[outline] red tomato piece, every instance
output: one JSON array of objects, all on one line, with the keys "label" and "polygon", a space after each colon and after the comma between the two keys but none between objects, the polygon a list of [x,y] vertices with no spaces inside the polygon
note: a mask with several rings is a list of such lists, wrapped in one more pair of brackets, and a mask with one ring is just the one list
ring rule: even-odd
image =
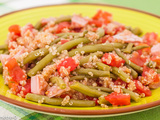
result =
[{"label": "red tomato piece", "polygon": [[93,16],[94,21],[95,20],[99,20],[104,23],[106,24],[111,22],[112,18],[112,14],[109,13],[105,11],[99,10],[98,11],[95,15],[96,16]]},{"label": "red tomato piece", "polygon": [[130,105],[130,95],[128,94],[123,94],[114,92],[105,97],[105,99],[111,103],[113,105],[121,105],[119,106],[126,105]]},{"label": "red tomato piece", "polygon": [[64,44],[65,43],[70,41],[67,39],[62,39],[61,42],[61,44]]},{"label": "red tomato piece", "polygon": [[70,23],[68,22],[62,22],[58,24],[58,29],[57,27],[56,33],[60,33],[64,28],[69,28],[70,27]]},{"label": "red tomato piece", "polygon": [[20,26],[18,25],[13,25],[8,28],[9,32],[13,32],[15,35],[20,36],[21,35]]},{"label": "red tomato piece", "polygon": [[122,66],[125,62],[124,60],[117,55],[111,54],[113,53],[105,53],[101,59],[102,62],[108,65],[110,65],[114,67],[118,67]]},{"label": "red tomato piece", "polygon": [[31,93],[31,79],[29,79],[26,81],[26,85],[22,87],[26,88],[24,89],[26,90],[23,90],[24,95],[28,94],[26,93]]},{"label": "red tomato piece", "polygon": [[141,57],[141,55],[137,52],[133,52],[132,54],[132,58],[131,56],[130,61],[134,63],[139,66],[143,67],[145,62],[146,62],[146,57]]},{"label": "red tomato piece", "polygon": [[91,20],[91,22],[90,20],[88,24],[92,25],[93,24],[97,26],[97,27],[101,27],[102,26],[102,22],[98,20]]},{"label": "red tomato piece", "polygon": [[17,94],[20,90],[21,87],[19,85],[16,81],[13,81],[12,79],[8,81],[8,86],[12,92],[13,94]]},{"label": "red tomato piece", "polygon": [[17,62],[15,58],[9,58],[8,61],[5,66],[8,68],[9,76],[12,77],[13,81],[16,81],[18,83],[23,80],[24,80],[28,79],[26,78],[26,74],[24,72],[20,67]]},{"label": "red tomato piece", "polygon": [[136,90],[135,91],[141,94],[142,93],[146,94],[144,95],[147,96],[151,96],[152,93],[150,89],[146,86],[142,85],[142,83],[140,81],[136,80],[134,80],[136,88]]},{"label": "red tomato piece", "polygon": [[143,40],[146,44],[151,45],[153,45],[157,43],[158,38],[158,34],[154,32],[150,32],[152,33],[146,33]]},{"label": "red tomato piece", "polygon": [[160,65],[160,57],[159,56],[155,56],[155,55],[151,57],[151,61],[157,62],[155,63],[158,65]]},{"label": "red tomato piece", "polygon": [[71,57],[69,57],[67,58],[63,60],[62,60],[60,64],[58,64],[57,69],[59,72],[60,70],[60,69],[62,66],[70,70],[71,72],[72,70],[73,72],[74,68],[75,70],[78,65],[75,60]]}]

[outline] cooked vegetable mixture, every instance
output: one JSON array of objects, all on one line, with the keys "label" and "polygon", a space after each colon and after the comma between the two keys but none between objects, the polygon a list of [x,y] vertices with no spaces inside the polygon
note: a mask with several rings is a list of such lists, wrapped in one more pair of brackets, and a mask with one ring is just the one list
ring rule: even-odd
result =
[{"label": "cooked vegetable mixture", "polygon": [[151,90],[160,87],[160,80],[159,76],[160,70],[160,39],[157,33],[153,32],[142,35],[142,31],[138,28],[133,28],[113,21],[112,14],[101,10],[99,10],[92,18],[84,17],[80,15],[66,16],[43,18],[34,26],[30,23],[22,27],[18,25],[14,25],[10,26],[6,45],[0,46],[1,53],[0,58],[2,65],[0,69],[6,84],[9,88],[9,92],[26,99],[40,103],[63,106],[70,106],[89,107],[98,105],[103,107],[107,107],[113,105],[115,106],[130,105],[131,101],[138,102],[143,97],[147,97],[153,95]]}]

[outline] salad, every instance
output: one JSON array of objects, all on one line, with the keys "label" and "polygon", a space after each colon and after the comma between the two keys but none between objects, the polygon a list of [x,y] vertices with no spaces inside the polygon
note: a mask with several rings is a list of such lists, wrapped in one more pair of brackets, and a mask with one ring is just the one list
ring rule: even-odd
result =
[{"label": "salad", "polygon": [[30,22],[23,27],[16,24],[12,25],[8,28],[7,44],[0,46],[1,53],[0,58],[2,64],[0,71],[3,75],[5,83],[9,88],[8,92],[12,93],[20,97],[22,97],[28,100],[44,104],[64,106],[88,107],[99,106],[107,108],[109,106],[118,106],[129,105],[133,102],[139,102],[141,98],[151,96],[152,92],[151,90],[160,87],[160,77],[159,79],[160,71],[160,39],[157,33],[153,32],[149,32],[142,35],[142,31],[138,28],[129,27],[117,22],[112,19],[112,14],[106,11],[98,10],[96,14],[91,18],[83,16],[79,14],[58,17],[42,18],[34,27]]}]

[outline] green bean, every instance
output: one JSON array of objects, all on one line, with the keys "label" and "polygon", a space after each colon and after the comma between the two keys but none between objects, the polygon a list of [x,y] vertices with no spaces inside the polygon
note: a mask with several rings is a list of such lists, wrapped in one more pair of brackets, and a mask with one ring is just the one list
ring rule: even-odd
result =
[{"label": "green bean", "polygon": [[90,59],[90,58],[95,56],[100,57],[104,56],[103,55],[103,53],[98,51],[99,52],[92,53],[89,55],[81,59],[80,58],[80,63],[81,67],[84,63],[87,63]]},{"label": "green bean", "polygon": [[80,92],[86,95],[93,97],[100,97],[102,95],[108,95],[108,93],[93,89],[92,89],[89,87],[78,82],[73,83],[71,86],[70,84],[70,88]]},{"label": "green bean", "polygon": [[115,75],[111,73],[110,74],[110,78],[115,79],[113,80],[117,80],[118,77]]},{"label": "green bean", "polygon": [[8,49],[8,45],[6,44],[4,45],[0,45],[0,50],[7,50]]},{"label": "green bean", "polygon": [[131,67],[128,65],[125,66],[131,70],[131,74],[134,79],[136,79],[138,77],[138,73]]},{"label": "green bean", "polygon": [[131,49],[134,50],[134,51],[146,48],[151,47],[146,45],[142,45],[140,46],[136,46]]},{"label": "green bean", "polygon": [[78,53],[84,52],[87,53],[91,53],[99,51],[106,52],[110,52],[114,50],[114,47],[119,48],[123,48],[124,44],[120,43],[116,43],[115,45],[115,43],[111,44],[112,43],[106,43],[108,44],[103,44],[89,45],[84,46],[80,48],[74,49],[69,52],[69,56],[71,57],[77,54]]},{"label": "green bean", "polygon": [[4,67],[0,66],[0,74],[4,73],[3,72],[3,68]]},{"label": "green bean", "polygon": [[127,64],[139,73],[142,73],[143,72],[143,68],[135,64],[126,58],[125,56],[120,50],[116,49],[115,50],[115,51],[119,57],[120,56],[123,60],[124,59],[126,63]]},{"label": "green bean", "polygon": [[130,76],[118,68],[116,67],[112,67],[112,73],[118,76],[124,81],[128,83],[130,82]]},{"label": "green bean", "polygon": [[110,104],[109,101],[108,102],[105,98],[105,96],[101,95],[103,96],[101,96],[98,98],[99,102],[99,104],[103,104],[107,105]]},{"label": "green bean", "polygon": [[132,51],[133,43],[129,43],[125,49],[123,49],[123,52],[126,53],[131,53]]},{"label": "green bean", "polygon": [[68,33],[60,33],[55,35],[61,37],[65,35],[70,36],[68,35],[76,36],[80,36],[80,33],[77,33],[72,32]]},{"label": "green bean", "polygon": [[56,18],[55,23],[56,24],[63,22],[67,22],[71,21],[72,16],[68,15],[69,16],[63,16]]},{"label": "green bean", "polygon": [[42,25],[41,20],[39,21],[35,24],[34,28],[38,30],[41,30],[43,26]]},{"label": "green bean", "polygon": [[[63,98],[50,98],[46,96],[40,95],[29,93],[25,96],[25,99],[36,102],[38,103],[39,102],[43,102],[41,103],[57,106],[61,106],[62,104]],[[94,107],[95,105],[95,101],[85,100],[78,100],[70,99],[68,103],[65,105],[64,106],[79,107]]]},{"label": "green bean", "polygon": [[122,88],[122,89],[124,93],[128,93],[130,95],[131,99],[135,101],[135,102],[139,102],[140,98],[139,95],[134,92],[131,91],[127,89]]},{"label": "green bean", "polygon": [[8,56],[9,52],[8,50],[5,50],[4,49],[3,54],[7,54]]},{"label": "green bean", "polygon": [[60,40],[64,38],[65,40],[67,37],[67,35],[64,35],[60,37],[55,39],[54,41],[49,44],[50,46],[55,44],[59,42]]},{"label": "green bean", "polygon": [[112,92],[114,91],[110,88],[103,87],[99,87],[87,86],[93,89],[102,90],[100,91],[108,92]]},{"label": "green bean", "polygon": [[152,61],[149,61],[147,65],[147,66],[151,68],[155,68],[156,66],[156,62]]},{"label": "green bean", "polygon": [[[57,54],[54,54],[54,55],[51,53],[50,53],[47,55],[41,60],[37,63],[35,67],[28,71],[30,72],[26,73],[29,75],[27,76],[31,76],[30,77],[35,75],[38,71],[42,70],[47,64],[51,62],[53,58],[57,57]],[[88,43],[91,41],[85,38],[79,38],[74,40],[73,40],[66,43],[57,48],[57,53],[60,53],[64,50],[68,50],[77,45],[81,43]]]},{"label": "green bean", "polygon": [[111,69],[111,67],[101,62],[96,62],[97,68],[100,70],[106,71],[110,71]]},{"label": "green bean", "polygon": [[29,63],[34,60],[41,56],[44,56],[48,54],[49,52],[47,48],[42,48],[37,50],[36,50],[28,54],[27,57],[24,58],[23,62],[24,66],[26,63]]},{"label": "green bean", "polygon": [[80,68],[82,69],[77,69],[75,72],[79,73],[77,74],[89,75],[95,77],[110,77],[110,72],[108,71],[104,71],[93,69],[88,69]]},{"label": "green bean", "polygon": [[103,28],[98,28],[96,32],[96,33],[99,37],[100,38],[104,36],[105,34],[105,32]]},{"label": "green bean", "polygon": [[64,80],[59,77],[53,77],[49,79],[51,80],[50,81],[53,83],[57,83],[57,84],[61,89],[65,89],[66,88],[66,84],[65,84]]},{"label": "green bean", "polygon": [[77,75],[79,76],[74,76],[70,77],[69,81],[70,79],[70,81],[75,80],[84,80],[86,78],[94,78],[94,77],[86,75]]},{"label": "green bean", "polygon": [[140,28],[136,27],[137,28],[132,29],[132,33],[136,35],[141,35],[142,34],[142,30]]}]

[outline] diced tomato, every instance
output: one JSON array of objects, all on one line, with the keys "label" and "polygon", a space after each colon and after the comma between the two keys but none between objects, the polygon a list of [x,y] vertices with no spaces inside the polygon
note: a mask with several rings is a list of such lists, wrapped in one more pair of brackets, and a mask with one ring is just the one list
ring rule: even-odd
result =
[{"label": "diced tomato", "polygon": [[140,94],[143,93],[146,95],[144,96],[151,96],[152,93],[150,89],[146,86],[142,85],[142,83],[140,81],[136,80],[134,80],[136,88],[136,90],[134,90]]},{"label": "diced tomato", "polygon": [[123,94],[114,92],[105,97],[105,99],[111,103],[113,105],[121,105],[119,106],[126,105],[130,105],[130,95],[128,94]]},{"label": "diced tomato", "polygon": [[67,39],[61,39],[61,44],[63,44],[67,42],[69,42],[69,40]]},{"label": "diced tomato", "polygon": [[157,65],[160,65],[160,56],[152,56],[150,60],[156,62]]},{"label": "diced tomato", "polygon": [[99,10],[98,11],[95,15],[96,16],[93,16],[94,21],[95,20],[98,20],[106,24],[111,22],[112,18],[112,14],[109,13],[105,11]]},{"label": "diced tomato", "polygon": [[25,96],[27,93],[31,93],[31,79],[29,79],[26,81],[26,85],[22,87],[26,88],[24,89],[26,90],[22,90]]},{"label": "diced tomato", "polygon": [[146,33],[143,39],[144,42],[149,45],[153,45],[157,43],[158,38],[158,34],[154,32],[150,32],[152,33]]},{"label": "diced tomato", "polygon": [[69,57],[61,61],[61,63],[57,65],[57,70],[60,71],[60,69],[63,65],[63,67],[69,69],[69,71],[73,71],[75,68],[76,70],[76,68],[78,65],[75,60],[71,57]]},{"label": "diced tomato", "polygon": [[68,22],[62,22],[58,24],[58,29],[57,27],[56,33],[60,33],[64,28],[69,28],[70,27],[70,23]]},{"label": "diced tomato", "polygon": [[88,24],[92,25],[93,24],[97,26],[97,27],[101,27],[102,26],[102,22],[98,20],[91,20],[91,22],[90,20]]},{"label": "diced tomato", "polygon": [[27,79],[26,75],[22,69],[20,67],[17,62],[15,58],[9,58],[5,66],[8,68],[9,76],[13,78],[12,79],[18,83],[23,80],[26,80]]},{"label": "diced tomato", "polygon": [[13,81],[12,79],[8,81],[8,86],[12,92],[13,94],[17,94],[20,90],[20,88],[19,84],[15,81]]},{"label": "diced tomato", "polygon": [[149,83],[155,82],[159,82],[160,80],[158,74],[152,69],[146,66],[144,66],[142,75],[148,82],[149,80]]},{"label": "diced tomato", "polygon": [[110,42],[114,41],[113,37],[109,35],[106,35],[100,39],[100,43],[105,43],[106,41]]},{"label": "diced tomato", "polygon": [[115,66],[113,67],[118,67],[122,66],[125,62],[124,60],[117,55],[115,54],[109,53],[105,53],[101,59],[102,62],[108,65]]},{"label": "diced tomato", "polygon": [[146,57],[142,57],[138,52],[133,52],[132,54],[132,58],[131,56],[130,61],[134,63],[139,66],[143,67],[145,62],[146,62],[147,57],[146,59]]},{"label": "diced tomato", "polygon": [[127,83],[121,80],[122,79],[118,79],[113,83],[116,85],[121,85],[125,87],[127,86]]},{"label": "diced tomato", "polygon": [[8,30],[10,31],[8,32],[13,32],[15,35],[20,36],[21,36],[21,32],[20,27],[19,25],[14,25],[10,26]]}]

